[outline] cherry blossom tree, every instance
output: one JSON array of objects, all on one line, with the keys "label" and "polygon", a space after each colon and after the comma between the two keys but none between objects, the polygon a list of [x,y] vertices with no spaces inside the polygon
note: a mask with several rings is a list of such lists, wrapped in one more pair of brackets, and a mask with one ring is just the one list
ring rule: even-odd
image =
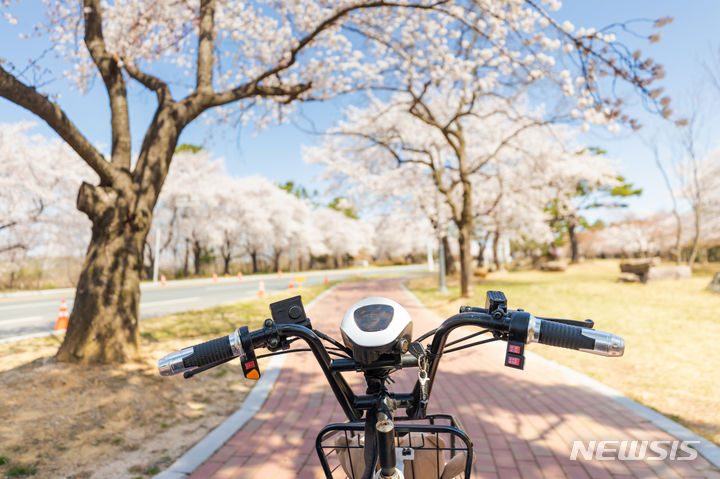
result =
[{"label": "cherry blossom tree", "polygon": [[[76,206],[93,221],[93,233],[78,287],[68,332],[58,353],[58,359],[83,363],[123,361],[137,354],[139,288],[144,246],[155,206],[182,129],[207,110],[234,103],[245,112],[258,110],[252,106],[261,102],[270,112],[301,98],[318,97],[351,86],[351,72],[361,71],[362,64],[340,25],[354,21],[353,15],[372,18],[368,7],[394,9],[398,5],[379,2],[369,5],[344,2],[330,6],[312,1],[262,5],[208,0],[185,3],[143,0],[103,4],[98,0],[47,3],[47,22],[29,30],[42,36],[75,70],[70,74],[82,89],[99,75],[108,93],[112,132],[110,155],[106,157],[78,128],[61,107],[59,98],[45,92],[25,68],[6,63],[0,65],[0,96],[41,117],[99,176],[100,184],[83,183]],[[133,80],[157,95],[157,108],[133,165],[127,82]],[[183,71],[194,73],[195,83],[186,91],[174,91],[158,72],[171,70],[170,79]],[[16,23],[14,15],[6,10],[3,16]],[[12,8],[11,1],[2,1],[2,9]],[[374,15],[384,19],[388,12]]]},{"label": "cherry blossom tree", "polygon": [[349,217],[342,212],[330,208],[320,207],[313,211],[313,222],[321,233],[322,243],[328,254],[334,261],[335,268],[342,266],[346,257],[357,256],[361,251],[365,250],[372,253],[372,246],[373,228],[370,223]]},{"label": "cherry blossom tree", "polygon": [[[618,129],[617,122],[628,122],[634,129],[640,126],[621,112],[622,98],[603,92],[603,75],[625,80],[640,91],[663,116],[671,116],[668,97],[653,103],[663,90],[648,88],[655,79],[664,76],[663,68],[648,60],[639,62],[640,52],[631,54],[618,42],[614,33],[582,28],[574,32],[571,23],[560,25],[544,10],[532,2],[527,2],[517,10],[510,9],[499,16],[492,10],[476,24],[462,21],[452,33],[443,23],[431,25],[431,32],[436,34],[431,42],[454,53],[446,58],[426,57],[419,43],[411,38],[391,38],[378,33],[389,48],[387,56],[401,58],[408,66],[418,62],[421,67],[404,69],[405,83],[388,89],[394,92],[388,100],[372,99],[365,109],[347,109],[346,119],[329,133],[351,139],[351,145],[343,147],[342,140],[330,140],[324,149],[339,148],[346,150],[374,149],[376,155],[383,149],[399,166],[410,162],[428,168],[432,181],[450,210],[460,243],[461,293],[469,296],[472,277],[470,248],[474,210],[478,208],[473,198],[473,175],[493,175],[493,161],[511,151],[520,151],[520,136],[531,129],[542,128],[559,121],[580,120],[584,125],[609,123],[610,130]],[[487,206],[490,210],[500,197],[497,193]],[[484,142],[472,142],[471,137],[484,136]],[[530,93],[539,93],[543,99],[534,99]],[[528,107],[541,101],[546,107]],[[660,27],[667,19],[655,23]]]},{"label": "cherry blossom tree", "polygon": [[596,227],[584,232],[582,241],[584,250],[590,255],[599,256],[648,256],[669,253],[673,247],[674,237],[672,233],[672,227],[673,219],[671,214],[660,212],[646,218],[631,218],[602,227]]},{"label": "cherry blossom tree", "polygon": [[88,224],[73,206],[72,199],[74,192],[83,180],[92,178],[92,171],[79,161],[76,154],[60,140],[49,140],[38,134],[32,134],[35,124],[27,122],[0,125],[0,259],[4,254],[26,252],[34,249],[46,255],[76,254],[79,245],[87,241],[86,229]]},{"label": "cherry blossom tree", "polygon": [[[175,252],[186,255],[183,264],[184,273],[188,275],[188,258],[192,256],[195,274],[200,274],[201,257],[211,246],[220,243],[222,223],[216,215],[224,210],[220,208],[222,187],[229,177],[221,159],[213,160],[211,153],[205,150],[192,151],[186,149],[175,154],[175,158],[166,179],[163,190],[157,202],[154,222],[164,233],[163,249],[173,244]],[[145,247],[150,251],[150,240]]]},{"label": "cherry blossom tree", "polygon": [[718,103],[717,91],[708,89],[701,83],[693,93],[686,98],[682,105],[687,117],[679,124],[680,128],[663,124],[656,133],[659,138],[645,140],[664,179],[672,205],[672,210],[675,221],[675,242],[674,255],[679,265],[683,260],[683,249],[689,245],[689,250],[685,260],[691,267],[705,242],[712,241],[720,216],[720,210],[717,206],[720,187],[719,173],[720,147],[709,120],[715,113]]},{"label": "cherry blossom tree", "polygon": [[680,197],[690,205],[690,223],[692,234],[687,262],[691,266],[695,261],[701,245],[704,241],[713,237],[717,238],[717,230],[713,230],[719,224],[720,210],[720,148],[716,148],[701,155],[689,140],[686,144],[687,155],[678,166],[678,175],[680,187]]},{"label": "cherry blossom tree", "polygon": [[426,215],[422,211],[399,208],[393,208],[389,213],[378,215],[374,220],[374,252],[377,257],[390,260],[397,259],[404,259],[425,254],[429,241],[433,241],[435,237],[431,223]]},{"label": "cherry blossom tree", "polygon": [[[197,273],[200,252],[212,249],[219,251],[225,273],[229,273],[231,260],[242,257],[250,257],[253,272],[260,272],[260,261],[268,260],[274,269],[279,269],[281,256],[295,256],[301,261],[314,256],[333,254],[339,261],[347,255],[355,255],[363,248],[368,249],[372,238],[366,224],[360,221],[348,221],[347,215],[335,209],[318,205],[314,206],[306,199],[292,194],[261,176],[233,177],[228,174],[221,159],[213,159],[211,154],[204,150],[189,151],[185,149],[176,155],[154,212],[153,231],[162,231],[161,249],[171,249],[187,256],[181,267],[186,271],[189,257],[193,255]],[[348,227],[360,231],[360,241],[349,236]],[[341,210],[347,206],[343,201],[335,201],[333,205]],[[157,256],[148,241],[148,256]],[[321,217],[323,232],[313,221]],[[340,223],[329,225],[334,218]],[[314,207],[324,212],[315,214]]]},{"label": "cherry blossom tree", "polygon": [[[577,131],[554,123],[554,117],[546,117],[544,108],[531,108],[524,97],[501,99],[489,97],[469,100],[461,93],[448,86],[434,93],[423,93],[422,97],[406,93],[396,94],[386,101],[374,99],[367,108],[350,108],[346,113],[346,119],[331,131],[321,146],[306,151],[306,160],[328,165],[328,174],[350,179],[375,191],[387,187],[388,195],[403,196],[396,191],[412,184],[417,191],[432,189],[434,193],[416,195],[422,208],[429,210],[429,203],[440,197],[458,234],[461,274],[461,292],[469,295],[472,276],[471,240],[479,226],[492,235],[496,246],[503,232],[509,237],[523,225],[540,224],[544,206],[553,198],[573,197],[578,181],[601,185],[606,173],[603,162],[577,151],[582,149],[572,140]],[[573,203],[566,201],[567,209]]]},{"label": "cherry blossom tree", "polygon": [[[125,360],[137,354],[139,287],[144,247],[155,206],[181,132],[204,112],[233,104],[219,112],[226,118],[240,114],[245,120],[255,113],[265,120],[283,114],[286,107],[305,99],[322,99],[339,92],[377,86],[389,87],[405,85],[408,78],[420,85],[450,76],[460,79],[471,76],[487,85],[478,92],[503,82],[498,71],[535,81],[541,76],[573,89],[573,80],[546,74],[553,57],[544,52],[565,48],[583,74],[580,108],[613,117],[620,115],[612,103],[606,106],[597,81],[604,74],[626,79],[647,95],[657,94],[648,87],[661,68],[620,48],[611,33],[584,30],[571,33],[571,25],[560,25],[538,4],[529,0],[479,2],[456,0],[358,1],[230,2],[217,0],[198,0],[182,3],[166,0],[133,0],[109,4],[96,0],[48,2],[46,23],[26,31],[42,36],[73,67],[70,75],[82,89],[99,76],[107,90],[111,120],[111,149],[107,157],[83,134],[62,108],[60,100],[18,66],[0,64],[0,96],[41,117],[99,175],[99,184],[84,183],[80,190],[76,206],[93,221],[93,233],[77,291],[68,332],[58,353],[59,360],[87,363]],[[133,164],[127,89],[129,82],[138,84],[157,95],[157,107]],[[195,79],[189,87],[170,85],[169,80],[185,73]],[[15,23],[10,0],[3,0],[4,17]],[[551,9],[560,7],[556,0],[549,3]]]},{"label": "cherry blossom tree", "polygon": [[586,211],[597,208],[623,208],[627,206],[622,199],[642,194],[642,190],[635,187],[619,174],[616,166],[606,157],[604,151],[595,146],[578,151],[579,159],[573,162],[571,158],[559,167],[550,183],[555,191],[548,204],[546,210],[549,215],[549,222],[557,240],[563,241],[566,234],[569,238],[572,264],[579,261],[579,252],[577,234],[580,228],[589,226],[583,215]]}]

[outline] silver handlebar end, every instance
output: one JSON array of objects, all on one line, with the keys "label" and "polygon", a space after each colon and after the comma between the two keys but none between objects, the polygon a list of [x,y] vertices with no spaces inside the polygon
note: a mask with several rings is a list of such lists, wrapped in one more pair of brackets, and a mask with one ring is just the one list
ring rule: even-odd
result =
[{"label": "silver handlebar end", "polygon": [[161,376],[169,376],[177,374],[193,368],[187,368],[184,366],[183,359],[193,354],[194,350],[192,346],[178,351],[176,351],[165,356],[158,361],[158,368]]},{"label": "silver handlebar end", "polygon": [[624,339],[611,333],[589,329],[584,329],[581,335],[591,338],[595,340],[594,347],[592,350],[588,349],[580,349],[583,351],[599,355],[615,357],[623,356],[625,347]]}]

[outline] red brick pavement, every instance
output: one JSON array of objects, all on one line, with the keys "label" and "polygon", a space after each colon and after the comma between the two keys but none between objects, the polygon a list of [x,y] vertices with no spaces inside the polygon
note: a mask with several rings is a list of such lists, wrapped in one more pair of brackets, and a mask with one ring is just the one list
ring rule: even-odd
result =
[{"label": "red brick pavement", "polygon": [[[473,478],[573,478],[720,478],[720,472],[700,456],[693,461],[569,461],[572,440],[668,440],[673,438],[630,410],[576,383],[561,370],[549,369],[528,359],[524,372],[504,367],[504,346],[497,342],[451,354],[443,358],[430,402],[429,413],[450,413],[459,417],[473,442],[476,459],[473,468]],[[287,357],[277,383],[260,412],[208,460],[193,473],[191,478],[243,479],[324,478],[314,448],[315,435],[327,423],[345,421],[344,417],[311,353],[299,353]],[[315,304],[309,313],[314,327],[339,339],[339,324],[346,309],[361,298],[378,294],[400,302],[413,316],[415,337],[437,325],[443,320],[416,303],[400,286],[400,280],[379,280],[342,284]],[[391,389],[405,392],[417,376],[414,371],[401,371],[392,376],[398,381]],[[361,392],[360,376],[352,374],[347,377],[357,392]]]}]

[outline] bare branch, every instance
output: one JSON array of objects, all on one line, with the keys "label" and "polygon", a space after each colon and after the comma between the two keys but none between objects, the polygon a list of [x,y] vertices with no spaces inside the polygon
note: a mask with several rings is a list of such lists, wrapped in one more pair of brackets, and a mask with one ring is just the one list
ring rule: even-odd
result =
[{"label": "bare branch", "polygon": [[131,141],[126,88],[121,69],[118,63],[119,59],[116,55],[111,56],[107,51],[102,30],[102,18],[100,0],[84,0],[85,43],[92,58],[102,77],[108,93],[111,112],[112,142],[112,162],[121,168],[130,169]]},{"label": "bare branch", "polygon": [[288,86],[266,86],[260,85],[256,82],[252,82],[228,91],[212,95],[209,101],[204,105],[204,109],[212,107],[224,105],[241,99],[258,96],[263,97],[287,97],[286,102],[292,101],[312,87],[311,83],[300,84]]},{"label": "bare branch", "polygon": [[0,96],[32,112],[42,119],[70,145],[73,149],[100,177],[103,184],[112,184],[117,178],[118,172],[113,164],[109,163],[97,149],[84,137],[59,106],[31,87],[19,81],[0,66]]},{"label": "bare branch", "polygon": [[487,163],[491,160],[513,139],[526,130],[532,128],[546,125],[550,123],[549,121],[532,121],[515,130],[514,132],[504,138],[488,156],[473,169],[468,172],[468,174],[474,174]]},{"label": "bare branch", "polygon": [[201,0],[200,10],[197,65],[196,82],[196,91],[203,93],[212,93],[212,84],[214,57],[214,24],[215,0]]},{"label": "bare branch", "polygon": [[[409,2],[396,2],[381,0],[367,3],[356,3],[340,9],[321,22],[311,31],[298,41],[296,45],[287,53],[286,57],[260,75],[244,84],[222,93],[208,95],[206,91],[197,90],[188,96],[182,103],[187,107],[188,114],[191,119],[209,108],[223,105],[246,98],[254,96],[287,96],[286,103],[293,101],[311,88],[312,83],[304,83],[288,86],[265,86],[260,83],[271,77],[279,78],[278,75],[296,63],[299,54],[326,30],[354,11],[382,7],[405,8],[432,10],[448,2],[448,0],[439,0],[431,4],[424,4]],[[210,36],[209,54],[199,51],[198,60],[198,88],[201,84],[201,65],[205,70],[202,74],[202,81],[211,83],[212,65],[212,39]],[[214,11],[214,3],[209,0],[201,5],[201,33],[203,27],[212,30],[212,15]],[[203,17],[203,8],[212,8],[212,12],[208,10]],[[201,34],[201,47],[203,38]]]},{"label": "bare branch", "polygon": [[20,243],[16,243],[2,248],[0,248],[0,254],[3,253],[17,249],[20,249],[25,250],[29,249],[27,245],[25,244]]},{"label": "bare branch", "polygon": [[128,63],[124,63],[124,67],[130,76],[150,90],[155,91],[157,95],[159,104],[163,104],[172,100],[171,94],[168,86],[164,81],[157,77],[141,71],[138,67]]},{"label": "bare branch", "polygon": [[17,225],[19,223],[16,221],[12,221],[12,222],[0,225],[0,231],[2,231],[4,229],[8,229],[13,227]]}]

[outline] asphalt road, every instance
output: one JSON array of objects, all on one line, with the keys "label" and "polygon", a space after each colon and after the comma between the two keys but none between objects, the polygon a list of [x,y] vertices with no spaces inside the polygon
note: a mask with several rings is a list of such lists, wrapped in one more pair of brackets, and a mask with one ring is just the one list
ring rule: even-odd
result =
[{"label": "asphalt road", "polygon": [[[257,297],[259,280],[263,280],[266,294],[287,290],[289,281],[297,275],[303,275],[306,279],[305,285],[313,285],[322,283],[327,275],[330,282],[358,276],[393,275],[399,276],[426,271],[427,265],[413,265],[411,266],[375,267],[301,273],[285,273],[281,279],[276,274],[270,275],[247,276],[240,282],[236,277],[219,278],[217,284],[211,279],[176,281],[170,281],[166,287],[150,284],[143,284],[141,288],[140,315],[142,319],[155,316],[227,304]],[[24,292],[20,294],[9,294],[0,300],[0,342],[12,341],[17,338],[32,335],[43,335],[52,332],[57,318],[61,299],[66,299],[68,311],[72,310],[73,290],[50,291]]]}]

